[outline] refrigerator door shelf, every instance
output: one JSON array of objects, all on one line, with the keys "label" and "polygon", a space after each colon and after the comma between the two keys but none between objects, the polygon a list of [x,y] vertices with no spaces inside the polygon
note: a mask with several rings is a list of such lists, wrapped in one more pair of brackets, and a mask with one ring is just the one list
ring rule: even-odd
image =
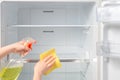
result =
[{"label": "refrigerator door shelf", "polygon": [[107,23],[117,23],[117,25],[120,21],[120,14],[119,16],[120,12],[120,1],[105,1],[101,4],[103,5],[98,9],[98,15],[99,17],[98,18],[100,22]]},{"label": "refrigerator door shelf", "polygon": [[104,42],[98,42],[97,45],[97,55],[107,57],[119,57],[120,59],[120,43]]}]

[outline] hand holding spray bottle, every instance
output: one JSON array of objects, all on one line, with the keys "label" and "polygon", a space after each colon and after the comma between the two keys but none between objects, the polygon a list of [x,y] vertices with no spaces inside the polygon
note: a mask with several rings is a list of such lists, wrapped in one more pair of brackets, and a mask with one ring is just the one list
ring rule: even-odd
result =
[{"label": "hand holding spray bottle", "polygon": [[[14,57],[7,62],[1,70],[0,73],[0,80],[17,80],[17,79],[19,76],[22,70],[23,64],[24,66],[24,61],[23,57],[28,54],[21,54],[20,56],[16,57]],[[36,41],[31,38],[25,38],[24,41],[25,41],[24,46],[27,47],[31,50],[32,50],[32,45],[36,43]],[[13,57],[15,55],[14,53]]]}]

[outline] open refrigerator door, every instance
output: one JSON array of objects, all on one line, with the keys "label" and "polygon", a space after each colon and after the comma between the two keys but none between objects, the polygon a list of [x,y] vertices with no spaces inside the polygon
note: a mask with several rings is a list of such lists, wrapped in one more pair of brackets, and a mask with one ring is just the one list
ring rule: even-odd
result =
[{"label": "open refrigerator door", "polygon": [[120,1],[118,0],[106,0],[102,2],[101,6],[98,11],[99,21],[101,25],[100,38],[100,42],[97,43],[97,52],[98,56],[101,56],[101,72],[102,76],[101,80],[119,80],[120,78],[120,74],[119,76],[120,72],[120,14],[119,16],[120,12]]}]

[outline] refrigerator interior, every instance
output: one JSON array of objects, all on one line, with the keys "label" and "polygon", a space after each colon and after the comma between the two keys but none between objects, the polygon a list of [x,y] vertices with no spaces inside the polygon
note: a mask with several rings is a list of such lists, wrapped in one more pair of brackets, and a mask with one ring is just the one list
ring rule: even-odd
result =
[{"label": "refrigerator interior", "polygon": [[[9,2],[10,1],[3,1],[2,4],[2,46],[8,45],[9,44],[23,39],[27,37],[31,37],[36,40],[37,40],[37,44],[33,45],[33,50],[30,52],[31,53],[24,58],[29,59],[39,59],[39,55],[43,52],[51,48],[55,48],[58,55],[60,59],[80,59],[80,61],[78,62],[62,62],[62,68],[59,69],[54,71],[49,75],[42,78],[45,80],[54,80],[58,79],[63,80],[74,80],[72,79],[81,80],[96,80],[97,78],[97,67],[96,69],[97,64],[95,60],[96,56],[96,29],[96,2],[92,1],[74,2],[29,2],[17,2],[13,1]],[[32,80],[33,74],[33,68],[35,63],[26,63],[23,68],[23,70],[18,80],[25,80],[27,79]],[[14,56],[9,56],[10,59]]]}]

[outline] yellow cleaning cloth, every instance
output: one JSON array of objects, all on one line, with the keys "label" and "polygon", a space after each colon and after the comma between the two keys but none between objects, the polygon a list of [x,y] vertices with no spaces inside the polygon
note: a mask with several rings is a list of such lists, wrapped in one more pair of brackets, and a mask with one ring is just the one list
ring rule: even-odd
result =
[{"label": "yellow cleaning cloth", "polygon": [[43,60],[46,56],[51,55],[56,57],[56,60],[52,67],[47,71],[43,74],[46,75],[53,71],[55,69],[61,67],[61,64],[59,59],[56,54],[56,52],[54,48],[53,48],[49,50],[44,52],[41,54],[40,55],[40,60]]}]

